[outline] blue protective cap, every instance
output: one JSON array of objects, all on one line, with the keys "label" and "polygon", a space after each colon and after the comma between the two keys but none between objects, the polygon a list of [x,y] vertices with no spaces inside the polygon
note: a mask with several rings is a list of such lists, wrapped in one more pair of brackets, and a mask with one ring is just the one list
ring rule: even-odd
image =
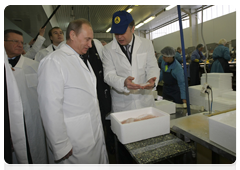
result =
[{"label": "blue protective cap", "polygon": [[120,34],[124,34],[126,31],[129,24],[130,23],[134,20],[133,19],[130,13],[129,13],[125,11],[118,11],[113,14],[112,23],[111,31],[110,31],[111,33]]}]

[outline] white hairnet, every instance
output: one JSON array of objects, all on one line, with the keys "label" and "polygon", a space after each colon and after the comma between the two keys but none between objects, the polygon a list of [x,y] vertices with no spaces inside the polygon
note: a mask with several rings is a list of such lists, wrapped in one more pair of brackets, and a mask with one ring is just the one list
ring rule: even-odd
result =
[{"label": "white hairnet", "polygon": [[165,57],[173,57],[175,55],[175,51],[174,48],[168,46],[166,47],[161,50],[161,54]]},{"label": "white hairnet", "polygon": [[227,41],[226,39],[220,39],[218,43],[219,44],[226,45]]}]

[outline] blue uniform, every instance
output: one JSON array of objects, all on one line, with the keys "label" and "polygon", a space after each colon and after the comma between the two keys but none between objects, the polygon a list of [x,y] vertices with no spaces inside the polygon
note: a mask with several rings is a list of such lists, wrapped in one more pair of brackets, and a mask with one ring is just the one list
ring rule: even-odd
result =
[{"label": "blue uniform", "polygon": [[158,63],[161,67],[161,63],[163,60],[163,55],[161,55],[158,60]]},{"label": "blue uniform", "polygon": [[214,61],[211,68],[211,72],[222,73],[224,73],[225,72],[222,64],[219,60],[220,59],[224,59],[226,64],[228,64],[227,62],[231,59],[229,49],[223,45],[220,45],[216,47],[213,52],[213,56],[212,56],[214,60]]},{"label": "blue uniform", "polygon": [[180,53],[178,52],[176,52],[174,57],[181,65],[182,61],[182,58]]},{"label": "blue uniform", "polygon": [[[178,86],[180,90],[181,95],[181,99],[186,99],[185,82],[183,69],[180,63],[175,60],[174,61],[168,68],[166,72],[171,72],[171,74],[177,81]],[[163,79],[163,72],[165,72],[165,61],[163,60],[161,64],[160,81]]]},{"label": "blue uniform", "polygon": [[[198,59],[200,61],[201,60],[205,60],[206,57],[202,54],[202,52],[201,52],[196,49],[195,52],[194,50],[191,56],[191,61],[195,61],[193,60]],[[199,53],[200,53],[200,54],[199,55]],[[200,55],[201,54],[201,57]]]}]

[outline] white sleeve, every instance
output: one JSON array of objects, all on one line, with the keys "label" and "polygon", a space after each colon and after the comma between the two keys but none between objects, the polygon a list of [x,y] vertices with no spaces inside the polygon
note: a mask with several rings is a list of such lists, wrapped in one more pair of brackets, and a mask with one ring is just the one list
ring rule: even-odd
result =
[{"label": "white sleeve", "polygon": [[35,56],[35,59],[33,60],[40,62],[45,56],[43,52],[42,51],[41,49]]},{"label": "white sleeve", "polygon": [[69,138],[68,138],[66,126],[64,122],[63,104],[64,98],[64,82],[61,65],[57,61],[50,58],[46,58],[41,61],[39,66],[38,73],[38,89],[37,87],[39,106],[43,123],[45,129],[46,135],[50,143],[50,147],[53,152],[55,160],[58,160],[62,158],[72,149],[72,145]]},{"label": "white sleeve", "polygon": [[116,71],[113,61],[112,63],[112,58],[110,52],[107,51],[107,48],[104,47],[103,52],[103,59],[102,59],[104,71],[104,79],[107,84],[112,87],[119,92],[124,92],[129,93],[130,91],[125,87],[124,86],[124,82],[127,77],[126,78],[118,76],[116,72]]},{"label": "white sleeve", "polygon": [[159,69],[157,61],[155,56],[154,49],[152,43],[149,43],[148,53],[147,62],[146,72],[147,76],[147,81],[152,78],[155,77],[156,77],[155,86],[155,88],[153,88],[153,91],[155,91],[158,84],[160,73],[160,69]]},{"label": "white sleeve", "polygon": [[36,54],[41,48],[43,43],[44,43],[45,39],[43,36],[38,35],[37,39],[34,43],[32,47],[33,48],[31,48],[26,52],[27,53],[23,55],[26,57],[31,59],[35,59],[34,58]]}]

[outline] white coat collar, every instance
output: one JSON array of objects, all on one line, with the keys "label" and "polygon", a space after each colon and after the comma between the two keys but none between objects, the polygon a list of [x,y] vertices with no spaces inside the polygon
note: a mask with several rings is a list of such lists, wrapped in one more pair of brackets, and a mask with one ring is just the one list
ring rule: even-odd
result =
[{"label": "white coat collar", "polygon": [[20,68],[20,70],[23,66],[24,60],[24,56],[22,54],[19,60],[15,66],[14,68]]},{"label": "white coat collar", "polygon": [[[89,62],[88,62],[88,67],[87,67],[86,65],[80,57],[78,53],[68,45],[66,44],[64,44],[60,47],[61,49],[66,55],[77,56],[77,57],[80,62],[80,63],[84,69],[85,68],[88,72],[89,70],[90,68],[90,73],[91,71],[92,73],[92,69],[90,67],[91,67]],[[88,70],[88,68],[89,67],[89,68]]]},{"label": "white coat collar", "polygon": [[53,50],[52,46],[54,45],[52,44],[51,44],[45,49],[49,52],[52,52]]},{"label": "white coat collar", "polygon": [[[113,37],[112,49],[116,49],[114,50],[120,54],[124,55],[124,54],[119,46],[119,45],[115,37]],[[134,33],[135,38],[133,50],[133,52],[137,50],[138,50],[139,47],[141,43],[141,39],[136,35]],[[132,39],[133,41],[133,38]]]}]

